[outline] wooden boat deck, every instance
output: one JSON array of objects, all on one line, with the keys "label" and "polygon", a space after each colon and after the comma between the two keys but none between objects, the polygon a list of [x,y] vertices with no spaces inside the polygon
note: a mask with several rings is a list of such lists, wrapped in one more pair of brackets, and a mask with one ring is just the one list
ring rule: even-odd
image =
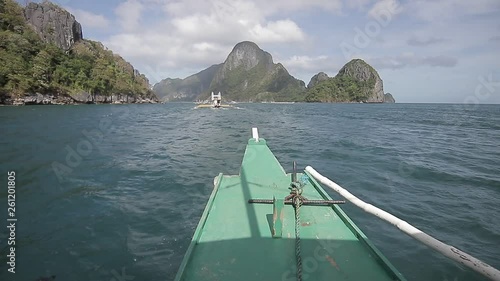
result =
[{"label": "wooden boat deck", "polygon": [[[283,233],[282,238],[273,238],[271,233],[273,208],[273,204],[249,204],[248,199],[262,199],[283,198],[290,193],[291,174],[287,174],[268,147],[264,138],[258,141],[250,139],[245,152],[239,176],[225,176],[221,174],[216,179],[215,186],[175,280],[296,280],[295,218],[293,206],[284,205]],[[403,276],[393,267],[344,213],[338,206],[302,206],[300,211],[301,217],[300,231],[303,280],[405,280]],[[302,195],[309,199],[331,199],[315,180],[310,177]]]}]

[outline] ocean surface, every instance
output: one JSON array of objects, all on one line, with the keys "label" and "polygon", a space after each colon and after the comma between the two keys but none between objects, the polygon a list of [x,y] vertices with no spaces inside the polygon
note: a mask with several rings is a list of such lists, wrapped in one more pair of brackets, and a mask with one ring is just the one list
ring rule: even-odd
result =
[{"label": "ocean surface", "polygon": [[[256,127],[287,171],[291,171],[291,163],[295,160],[301,169],[309,165],[351,191],[355,195],[394,214],[444,242],[451,244],[500,269],[500,105],[394,104],[238,104],[236,109],[193,109],[193,103],[150,105],[96,105],[0,107],[0,280],[33,281],[54,275],[61,281],[120,281],[173,280],[212,189],[213,179],[218,173],[237,174],[252,127]],[[408,280],[465,281],[485,278],[439,255],[382,221],[358,209],[350,203],[341,207]],[[16,274],[8,273],[7,180],[7,171],[16,172]]]}]

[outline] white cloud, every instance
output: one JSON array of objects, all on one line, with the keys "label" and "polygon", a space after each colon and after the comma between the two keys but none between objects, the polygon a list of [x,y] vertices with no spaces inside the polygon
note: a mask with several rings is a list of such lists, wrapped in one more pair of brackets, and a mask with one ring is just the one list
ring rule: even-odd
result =
[{"label": "white cloud", "polygon": [[373,0],[350,0],[345,2],[348,2],[346,3],[347,7],[352,8],[359,9],[357,10],[362,10],[366,8]]},{"label": "white cloud", "polygon": [[257,0],[258,5],[262,10],[266,10],[270,13],[282,12],[299,11],[303,12],[303,11],[311,9],[318,9],[335,13],[339,13],[342,8],[342,0],[276,0],[272,1],[266,0]]},{"label": "white cloud", "polygon": [[102,15],[95,14],[90,12],[78,9],[67,8],[70,13],[74,15],[77,21],[81,23],[83,28],[86,29],[86,28],[97,29],[106,28],[110,25],[110,21],[107,19]]},{"label": "white cloud", "polygon": [[[268,19],[269,8],[263,7],[259,1],[253,2],[246,0],[218,0],[206,1],[188,0],[175,2],[171,1],[139,0],[128,0],[116,8],[115,12],[123,28],[123,32],[110,37],[105,44],[128,59],[148,65],[152,68],[196,68],[200,70],[212,64],[223,62],[235,44],[241,41],[250,40],[260,45],[268,43],[305,43],[307,37],[297,23],[287,18],[282,19],[278,18]],[[147,29],[138,27],[139,23],[145,21],[140,19],[149,13],[153,8],[165,14],[155,22],[150,24]],[[331,8],[335,7],[328,1],[313,1],[311,5],[318,5],[322,3]],[[306,1],[295,1],[290,5],[301,6],[308,5]],[[281,5],[285,7],[285,1],[279,1]]]},{"label": "white cloud", "polygon": [[344,61],[340,62],[327,55],[312,56],[302,55],[295,55],[285,59],[278,58],[276,61],[282,63],[289,72],[292,75],[299,79],[303,80],[307,84],[310,80],[312,76],[320,72],[325,72],[331,77],[335,76],[341,68],[345,62]]},{"label": "white cloud", "polygon": [[252,40],[259,42],[299,42],[304,40],[305,36],[301,29],[297,25],[296,23],[290,20],[280,20],[273,22],[269,22],[264,26],[258,24],[253,27],[249,32]]},{"label": "white cloud", "polygon": [[[185,0],[181,1],[166,1],[164,8],[171,16],[185,16],[190,14],[210,11],[213,12],[219,12],[228,15],[233,15],[237,11],[246,10],[247,13],[255,13],[265,17],[276,13],[293,12],[297,11],[302,12],[307,10],[314,9],[336,13],[340,12],[342,8],[342,0],[275,0],[271,1],[267,0],[256,0],[252,1],[244,0],[210,0],[206,1],[192,0]],[[246,8],[249,4],[253,6],[254,10],[249,10]],[[369,0],[357,0],[360,1],[371,1]]]},{"label": "white cloud", "polygon": [[[310,71],[314,72],[327,71],[335,67],[335,62],[329,57],[325,55],[313,57],[307,56],[293,56],[287,59],[281,61],[283,65],[287,68],[298,70]],[[337,68],[338,71],[341,68]]]},{"label": "white cloud", "polygon": [[368,13],[369,16],[376,19],[379,19],[380,17],[389,16],[391,17],[398,14],[402,12],[402,7],[398,0],[381,0],[377,2],[373,6]]},{"label": "white cloud", "polygon": [[119,5],[115,10],[115,13],[122,28],[127,31],[135,30],[139,27],[142,15],[144,8],[143,4],[138,0],[127,0]]}]

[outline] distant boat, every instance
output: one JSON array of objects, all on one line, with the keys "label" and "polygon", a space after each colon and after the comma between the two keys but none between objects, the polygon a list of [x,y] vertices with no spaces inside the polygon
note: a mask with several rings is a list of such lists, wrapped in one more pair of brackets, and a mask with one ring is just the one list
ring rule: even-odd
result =
[{"label": "distant boat", "polygon": [[222,96],[220,92],[217,93],[219,94],[214,94],[214,92],[212,92],[211,95],[211,103],[206,103],[197,105],[196,108],[224,108],[233,107],[230,105],[226,105],[222,104]]}]

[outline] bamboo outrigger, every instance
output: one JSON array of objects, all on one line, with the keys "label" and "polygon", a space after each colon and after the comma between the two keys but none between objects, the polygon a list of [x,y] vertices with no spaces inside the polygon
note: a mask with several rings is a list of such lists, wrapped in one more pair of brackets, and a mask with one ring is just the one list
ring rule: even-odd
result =
[{"label": "bamboo outrigger", "polygon": [[333,200],[315,179],[328,186],[362,209],[390,222],[411,236],[451,258],[464,264],[493,280],[500,280],[500,275],[498,270],[449,245],[444,244],[384,211],[365,203],[309,167],[302,173],[296,173],[295,164],[293,173],[286,173],[269,148],[264,139],[259,138],[257,129],[253,128],[253,136],[248,142],[239,175],[229,176],[221,174],[214,179],[214,189],[209,199],[175,279],[179,281],[208,280],[372,280],[406,280],[343,211],[338,205],[345,202],[338,200]]}]

